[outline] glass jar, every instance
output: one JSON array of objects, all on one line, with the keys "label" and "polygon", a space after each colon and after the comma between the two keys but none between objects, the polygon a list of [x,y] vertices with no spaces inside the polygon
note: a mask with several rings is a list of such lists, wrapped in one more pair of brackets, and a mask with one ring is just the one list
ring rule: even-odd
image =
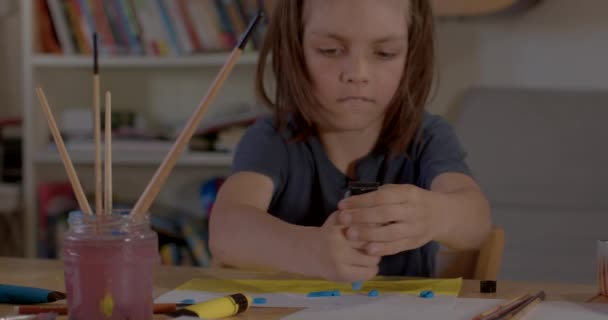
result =
[{"label": "glass jar", "polygon": [[116,210],[112,214],[100,216],[84,215],[80,212],[71,212],[68,221],[68,229],[63,240],[63,260],[69,319],[78,320],[83,319],[102,320],[119,319],[142,320],[153,319],[154,285],[154,270],[160,263],[157,234],[150,229],[148,216],[134,217],[125,210]]},{"label": "glass jar", "polygon": [[597,240],[597,279],[599,292],[603,295],[608,296],[608,240]]}]

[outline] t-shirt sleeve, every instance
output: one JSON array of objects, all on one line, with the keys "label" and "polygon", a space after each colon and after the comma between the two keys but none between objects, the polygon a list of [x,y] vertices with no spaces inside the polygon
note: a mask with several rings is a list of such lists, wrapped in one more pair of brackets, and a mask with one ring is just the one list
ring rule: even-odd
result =
[{"label": "t-shirt sleeve", "polygon": [[258,120],[248,128],[236,147],[231,170],[231,174],[235,174],[239,172],[255,172],[267,176],[273,181],[275,193],[282,188],[285,182],[288,162],[286,140],[274,127],[272,121],[268,118],[264,118]]},{"label": "t-shirt sleeve", "polygon": [[452,172],[465,174],[472,177],[472,173],[466,161],[466,153],[455,131],[447,121],[438,116],[430,116],[427,123],[423,126],[422,145],[419,156],[420,175],[419,180],[420,186],[426,189],[430,189],[432,181],[438,176],[444,173]]}]

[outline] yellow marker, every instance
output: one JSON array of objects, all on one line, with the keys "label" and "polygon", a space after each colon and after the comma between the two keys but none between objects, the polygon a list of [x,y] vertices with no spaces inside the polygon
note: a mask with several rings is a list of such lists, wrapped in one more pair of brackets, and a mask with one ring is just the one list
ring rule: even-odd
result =
[{"label": "yellow marker", "polygon": [[239,293],[207,301],[189,306],[170,314],[173,317],[185,316],[196,317],[207,319],[218,319],[236,315],[246,311],[251,303],[251,298],[240,293]]},{"label": "yellow marker", "polygon": [[100,309],[102,313],[107,317],[105,318],[109,318],[112,316],[113,312],[113,308],[114,306],[112,296],[108,292],[100,302]]}]

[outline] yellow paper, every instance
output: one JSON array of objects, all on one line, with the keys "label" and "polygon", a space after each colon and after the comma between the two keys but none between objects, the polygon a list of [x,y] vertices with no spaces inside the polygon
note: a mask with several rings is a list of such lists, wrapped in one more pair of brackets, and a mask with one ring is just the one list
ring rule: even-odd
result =
[{"label": "yellow paper", "polygon": [[[177,288],[177,290],[186,290],[201,291],[215,293],[224,293],[229,294],[239,292],[255,294],[268,293],[295,293],[306,294],[314,291],[339,290],[343,293],[354,293],[350,284],[333,282],[320,280],[241,280],[207,279],[193,279]],[[358,292],[366,292],[370,290],[376,289],[381,293],[417,294],[424,290],[432,290],[435,294],[457,296],[460,291],[462,283],[462,278],[455,278],[453,279],[427,279],[405,280],[371,280],[364,283],[363,288]]]}]

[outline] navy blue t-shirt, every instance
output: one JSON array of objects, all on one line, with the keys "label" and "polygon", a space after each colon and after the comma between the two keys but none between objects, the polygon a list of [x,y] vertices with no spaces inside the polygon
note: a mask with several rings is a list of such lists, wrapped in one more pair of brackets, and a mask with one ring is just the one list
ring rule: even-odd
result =
[{"label": "navy blue t-shirt", "polygon": [[[237,147],[233,163],[232,173],[243,172],[255,172],[269,177],[274,183],[274,189],[269,209],[269,213],[289,223],[306,226],[321,226],[330,214],[336,211],[338,202],[344,197],[350,178],[337,169],[329,159],[318,138],[313,136],[302,142],[289,142],[295,124],[289,123],[285,131],[277,132],[273,117],[265,117],[258,120],[248,128]],[[377,182],[381,184],[411,184],[429,190],[434,178],[443,173],[450,172],[462,173],[471,176],[470,170],[465,161],[465,153],[452,127],[442,117],[425,113],[420,131],[421,140],[409,147],[409,159],[405,154],[396,156],[372,153],[359,160],[356,164],[356,181]],[[434,276],[435,260],[438,244],[431,241],[422,247],[381,258],[379,275],[390,275],[428,277]]]}]

